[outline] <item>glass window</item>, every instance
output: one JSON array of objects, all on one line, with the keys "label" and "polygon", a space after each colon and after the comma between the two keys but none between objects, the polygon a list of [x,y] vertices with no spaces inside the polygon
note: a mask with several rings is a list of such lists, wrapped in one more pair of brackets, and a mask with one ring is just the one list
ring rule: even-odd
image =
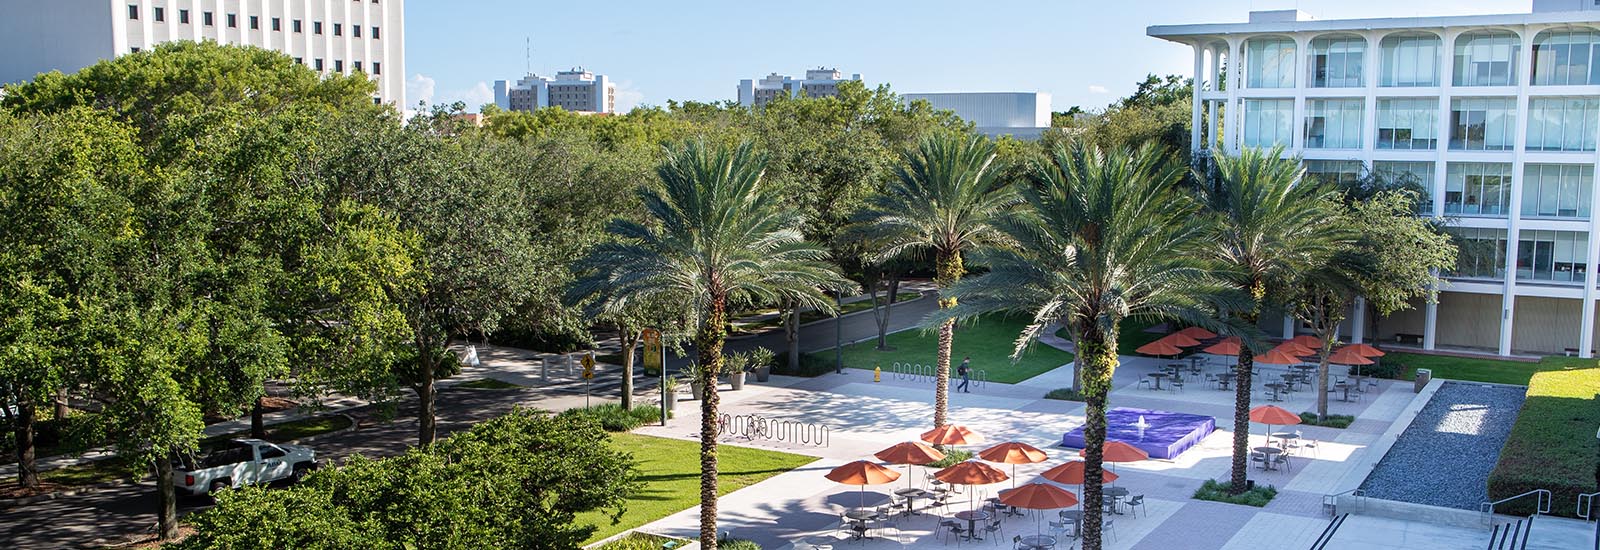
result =
[{"label": "glass window", "polygon": [[1305,148],[1317,148],[1359,149],[1362,145],[1364,99],[1314,99],[1306,101]]},{"label": "glass window", "polygon": [[1304,161],[1307,178],[1316,178],[1329,183],[1347,184],[1353,182],[1360,177],[1363,166],[1360,161],[1352,160],[1318,160],[1312,159]]},{"label": "glass window", "polygon": [[372,70],[374,75],[382,74],[381,71],[381,62],[374,61],[372,64]]},{"label": "glass window", "polygon": [[358,38],[362,37],[361,29],[361,25],[352,25],[352,36]]},{"label": "glass window", "polygon": [[1526,217],[1540,217],[1589,219],[1590,207],[1594,166],[1587,164],[1530,164],[1525,165],[1522,189],[1521,216]]},{"label": "glass window", "polygon": [[213,12],[206,11],[202,13],[202,21],[203,25],[208,26],[214,26],[214,16]]},{"label": "glass window", "polygon": [[1315,38],[1310,44],[1309,66],[1311,87],[1333,88],[1362,87],[1366,40],[1359,37]]},{"label": "glass window", "polygon": [[180,24],[189,24],[190,22],[189,10],[185,9],[179,9],[179,20]]},{"label": "glass window", "polygon": [[380,28],[377,26],[373,26],[371,33],[371,38],[375,40],[381,38],[380,33]]},{"label": "glass window", "polygon": [[1445,192],[1445,213],[1455,215],[1494,217],[1506,217],[1512,185],[1512,163],[1448,163]]},{"label": "glass window", "polygon": [[230,28],[237,28],[237,14],[229,13],[226,16],[226,26]]},{"label": "glass window", "polygon": [[315,58],[314,61],[314,69],[321,72],[324,68],[324,60],[321,58]]},{"label": "glass window", "polygon": [[1511,98],[1463,98],[1452,100],[1450,150],[1484,150],[1493,151],[1510,150],[1514,147],[1515,113],[1516,100]]},{"label": "glass window", "polygon": [[1600,98],[1530,98],[1528,129],[1526,149],[1530,151],[1594,151],[1596,147],[1597,127],[1600,123]]},{"label": "glass window", "polygon": [[1514,33],[1481,32],[1464,34],[1456,39],[1453,84],[1457,86],[1505,86],[1514,84],[1517,71],[1517,55],[1520,49],[1519,39]]},{"label": "glass window", "polygon": [[1428,213],[1432,212],[1432,190],[1435,179],[1435,163],[1431,161],[1374,161],[1374,172],[1386,180],[1391,188],[1408,189],[1417,192],[1416,206],[1417,212]]},{"label": "glass window", "polygon": [[1537,85],[1585,85],[1600,84],[1600,67],[1596,67],[1596,54],[1600,52],[1600,34],[1593,31],[1547,31],[1538,35],[1535,41],[1533,55],[1532,84]]},{"label": "glass window", "polygon": [[1295,62],[1295,42],[1288,38],[1267,37],[1269,38],[1252,38],[1246,42],[1246,56],[1247,88],[1294,88]]},{"label": "glass window", "polygon": [[252,30],[260,30],[260,25],[259,16],[251,15],[249,18],[249,28]]},{"label": "glass window", "polygon": [[296,19],[292,21],[292,32],[299,33],[303,32],[303,25],[302,20]]},{"label": "glass window", "polygon": [[1536,230],[1524,230],[1520,232],[1517,262],[1517,279],[1522,280],[1565,282],[1581,282],[1585,280],[1587,256],[1587,232]]},{"label": "glass window", "polygon": [[334,60],[334,71],[336,72],[343,73],[344,69],[343,60]]},{"label": "glass window", "polygon": [[131,4],[127,6],[128,12],[128,19],[133,20],[139,19],[139,6]]},{"label": "glass window", "polygon": [[164,7],[157,6],[153,8],[153,12],[152,14],[156,22],[165,22],[165,14]]},{"label": "glass window", "polygon": [[1421,98],[1378,99],[1376,117],[1378,149],[1432,150],[1437,148],[1437,117],[1439,101],[1435,99]]},{"label": "glass window", "polygon": [[1447,229],[1458,249],[1457,267],[1446,272],[1446,276],[1466,278],[1504,280],[1506,253],[1506,229],[1452,227]]},{"label": "glass window", "polygon": [[331,26],[333,26],[333,36],[342,36],[342,23],[335,23]]},{"label": "glass window", "polygon": [[1288,99],[1244,100],[1244,145],[1248,147],[1269,148],[1281,144],[1287,147],[1292,145],[1292,137],[1294,100]]},{"label": "glass window", "polygon": [[273,17],[271,20],[271,31],[281,31],[281,18],[277,17]]},{"label": "glass window", "polygon": [[320,21],[313,21],[313,33],[319,35],[323,34],[323,23]]},{"label": "glass window", "polygon": [[1430,87],[1439,85],[1439,57],[1442,44],[1440,38],[1431,34],[1400,34],[1386,37],[1380,43],[1382,61],[1381,86],[1390,87]]}]

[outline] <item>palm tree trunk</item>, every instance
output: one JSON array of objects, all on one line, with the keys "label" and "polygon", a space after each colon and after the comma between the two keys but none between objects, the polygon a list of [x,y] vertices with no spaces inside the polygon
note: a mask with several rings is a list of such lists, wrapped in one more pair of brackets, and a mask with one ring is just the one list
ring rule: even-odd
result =
[{"label": "palm tree trunk", "polygon": [[719,400],[717,383],[722,364],[722,357],[726,316],[726,297],[714,289],[710,309],[696,336],[696,349],[701,367],[700,380],[704,387],[701,403],[701,494],[700,541],[703,549],[712,550],[717,548],[718,472],[718,428],[717,419]]},{"label": "palm tree trunk", "polygon": [[623,365],[621,393],[621,405],[624,410],[632,410],[633,406],[634,380],[633,382],[634,370],[635,348],[637,347],[639,331],[622,323],[619,327],[619,341],[622,346],[622,361]]},{"label": "palm tree trunk", "polygon": [[1117,362],[1115,335],[1108,337],[1096,328],[1088,328],[1079,336],[1078,362],[1082,365],[1081,376],[1085,391],[1086,421],[1084,428],[1085,452],[1085,476],[1083,488],[1083,550],[1099,550],[1102,544],[1103,462],[1103,449],[1107,433],[1106,412],[1112,379]]},{"label": "palm tree trunk", "polygon": [[[1242,342],[1238,353],[1236,371],[1236,400],[1234,414],[1233,449],[1231,469],[1230,492],[1237,495],[1247,490],[1250,422],[1249,416],[1253,386],[1253,351],[1247,342]],[[1266,287],[1264,281],[1254,280],[1247,290],[1250,291],[1255,308],[1240,315],[1241,319],[1250,326],[1255,326],[1259,320],[1259,305],[1265,298]]]},{"label": "palm tree trunk", "polygon": [[[936,366],[936,386],[934,427],[940,427],[948,424],[948,406],[951,351],[953,340],[954,321],[947,321],[940,325]],[[939,304],[940,309],[954,308],[956,304],[956,298],[946,296],[945,292],[959,280],[964,271],[963,263],[959,251],[940,251],[936,260],[936,282],[941,294]]]}]

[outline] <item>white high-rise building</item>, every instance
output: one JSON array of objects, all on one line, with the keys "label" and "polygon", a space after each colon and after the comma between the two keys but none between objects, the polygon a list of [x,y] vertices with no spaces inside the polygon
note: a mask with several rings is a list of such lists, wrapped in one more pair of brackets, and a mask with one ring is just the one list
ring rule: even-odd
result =
[{"label": "white high-rise building", "polygon": [[552,106],[579,113],[615,113],[615,84],[605,75],[595,74],[580,67],[558,72],[554,78],[530,74],[514,83],[504,80],[495,81],[495,104],[503,110],[530,111]]},{"label": "white high-rise building", "polygon": [[750,79],[741,80],[738,89],[738,100],[740,105],[748,107],[760,107],[771,101],[780,94],[795,97],[803,96],[816,98],[837,96],[839,83],[849,80],[860,81],[863,75],[857,73],[846,79],[838,69],[820,67],[806,71],[805,79],[795,79],[789,76],[772,73],[758,81]]},{"label": "white high-rise building", "polygon": [[[1148,35],[1191,47],[1198,92],[1194,95],[1192,140],[1199,156],[1212,147],[1234,152],[1247,147],[1287,146],[1287,154],[1304,156],[1308,173],[1350,179],[1365,171],[1407,174],[1425,185],[1424,214],[1446,221],[1459,246],[1459,264],[1447,273],[1439,301],[1379,321],[1376,334],[1367,334],[1363,308],[1357,307],[1344,334],[1355,342],[1365,338],[1417,340],[1423,348],[1481,349],[1501,354],[1574,352],[1588,358],[1596,345],[1596,281],[1588,277],[1600,259],[1600,238],[1594,237],[1600,213],[1600,194],[1593,189],[1600,160],[1600,9],[1594,0],[1534,0],[1532,14],[1332,20],[1315,20],[1293,10],[1251,13],[1247,23],[1152,26]],[[1294,322],[1284,319],[1285,337],[1297,330]]]},{"label": "white high-rise building", "polygon": [[70,73],[101,61],[177,40],[210,40],[225,44],[257,46],[282,52],[323,73],[366,73],[378,83],[377,100],[405,107],[404,0],[0,0],[0,84],[29,81],[39,73],[55,70]]},{"label": "white high-rise building", "polygon": [[917,101],[927,101],[934,109],[952,111],[962,119],[975,125],[977,131],[991,137],[1010,136],[1018,139],[1033,140],[1039,139],[1051,127],[1051,94],[1039,92],[944,92],[940,93],[901,93],[901,100],[908,104]]}]

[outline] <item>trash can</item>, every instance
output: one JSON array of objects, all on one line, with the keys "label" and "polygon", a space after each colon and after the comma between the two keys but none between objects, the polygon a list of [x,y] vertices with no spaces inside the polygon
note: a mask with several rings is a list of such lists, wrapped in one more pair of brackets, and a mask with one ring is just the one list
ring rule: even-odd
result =
[{"label": "trash can", "polygon": [[1414,393],[1420,393],[1427,385],[1431,380],[1431,369],[1426,369],[1420,368],[1416,370],[1416,374],[1414,382]]}]

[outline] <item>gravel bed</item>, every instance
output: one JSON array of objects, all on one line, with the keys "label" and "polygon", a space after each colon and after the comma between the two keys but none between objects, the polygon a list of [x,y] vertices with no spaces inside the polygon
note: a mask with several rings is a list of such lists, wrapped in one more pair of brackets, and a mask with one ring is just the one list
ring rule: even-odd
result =
[{"label": "gravel bed", "polygon": [[1487,498],[1487,479],[1509,434],[1524,400],[1526,389],[1521,387],[1448,382],[1442,385],[1363,483],[1362,487],[1368,497],[1476,511]]}]

